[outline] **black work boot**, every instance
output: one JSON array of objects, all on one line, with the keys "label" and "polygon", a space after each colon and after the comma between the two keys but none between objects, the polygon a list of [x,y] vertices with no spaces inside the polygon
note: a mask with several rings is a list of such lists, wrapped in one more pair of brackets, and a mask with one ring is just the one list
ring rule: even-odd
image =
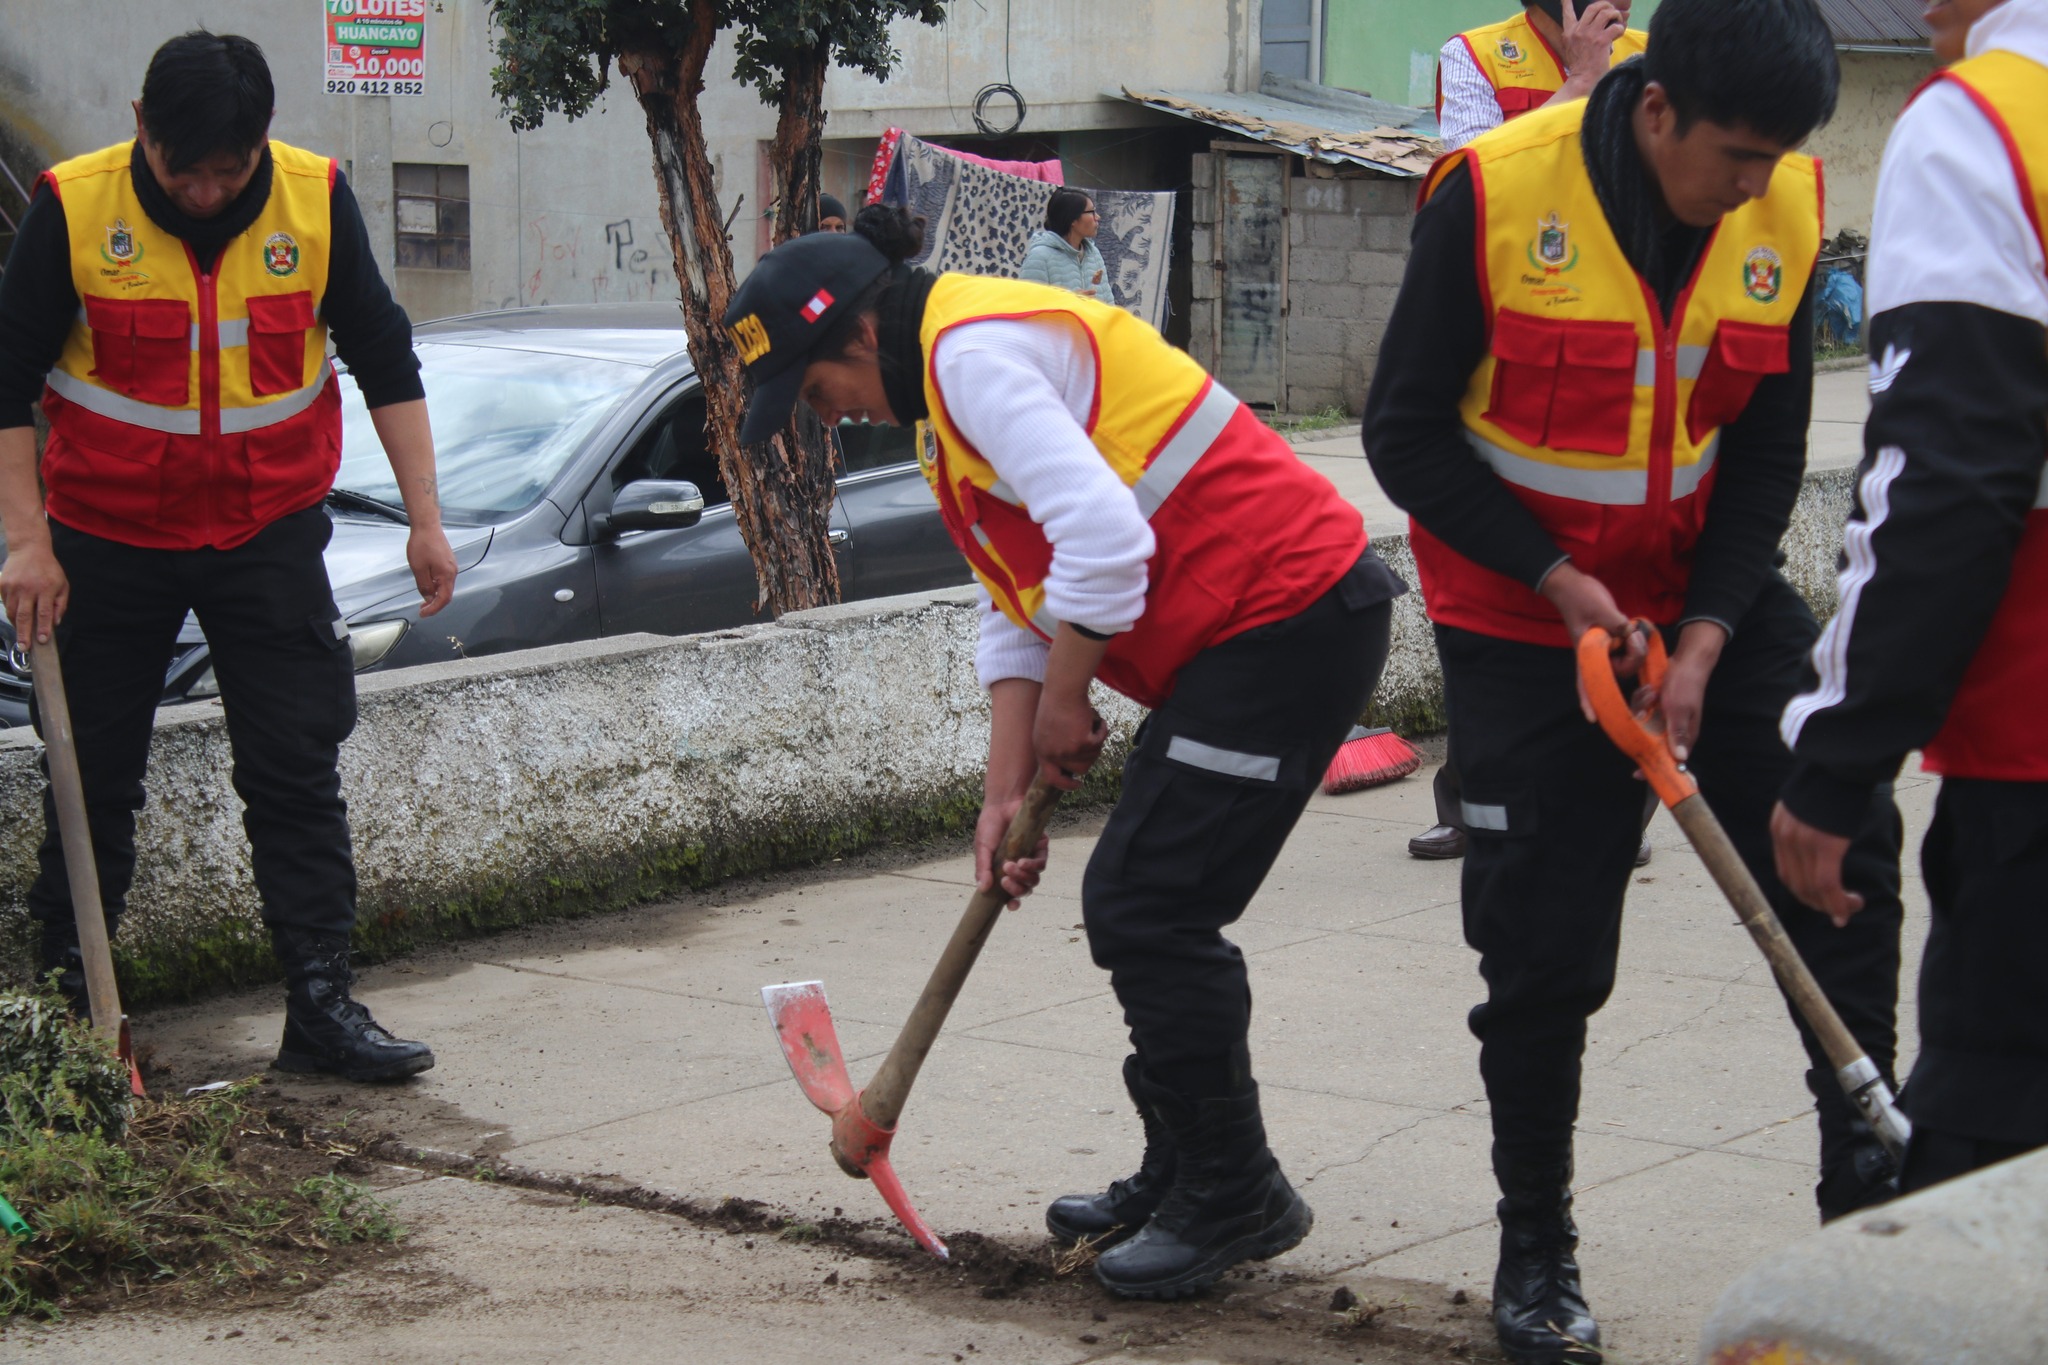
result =
[{"label": "black work boot", "polygon": [[333,1074],[352,1081],[396,1080],[429,1069],[436,1060],[426,1044],[398,1039],[377,1024],[366,1007],[352,999],[349,991],[354,979],[348,963],[348,945],[342,939],[276,931],[273,942],[287,977],[287,1013],[280,1050],[274,1065],[282,1071]]},{"label": "black work boot", "polygon": [[1117,1241],[1136,1233],[1154,1214],[1171,1185],[1176,1167],[1176,1151],[1171,1134],[1150,1103],[1145,1092],[1142,1063],[1134,1053],[1122,1065],[1126,1088],[1143,1124],[1146,1148],[1138,1171],[1129,1177],[1113,1182],[1104,1193],[1093,1195],[1068,1195],[1055,1200],[1047,1209],[1046,1224],[1053,1237],[1069,1243],[1088,1239],[1106,1244],[1113,1234]]},{"label": "black work boot", "polygon": [[1142,1091],[1166,1127],[1177,1150],[1174,1181],[1150,1221],[1134,1236],[1103,1253],[1094,1273],[1104,1286],[1126,1297],[1171,1300],[1196,1293],[1245,1260],[1265,1260],[1300,1244],[1313,1225],[1313,1213],[1284,1177],[1266,1142],[1256,1085],[1236,1096],[1189,1102],[1147,1083]]},{"label": "black work boot", "polygon": [[1820,1177],[1814,1192],[1823,1224],[1899,1196],[1899,1165],[1885,1149],[1872,1128],[1843,1096],[1833,1073],[1816,1069],[1808,1071],[1807,1081],[1818,1102],[1820,1134]]},{"label": "black work boot", "polygon": [[1558,1362],[1599,1362],[1599,1332],[1584,1298],[1575,1253],[1579,1238],[1571,1213],[1571,1164],[1515,1168],[1497,1163],[1496,1169],[1503,1196],[1496,1208],[1501,1225],[1501,1254],[1493,1289],[1495,1329],[1504,1352],[1519,1365],[1554,1365]]},{"label": "black work boot", "polygon": [[89,992],[83,968],[82,953],[75,937],[51,932],[50,926],[46,925],[42,937],[38,978],[47,981],[53,972],[57,973],[54,981],[56,988],[72,1015],[80,1021],[91,1022]]}]

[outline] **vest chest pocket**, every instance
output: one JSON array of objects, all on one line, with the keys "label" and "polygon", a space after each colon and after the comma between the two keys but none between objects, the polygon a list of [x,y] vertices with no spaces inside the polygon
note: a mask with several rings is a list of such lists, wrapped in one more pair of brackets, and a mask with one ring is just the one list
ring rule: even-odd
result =
[{"label": "vest chest pocket", "polygon": [[1487,420],[1525,444],[1551,449],[1622,457],[1627,452],[1634,399],[1636,359],[1639,347],[1636,328],[1628,322],[1569,321],[1541,318],[1504,309],[1496,316],[1491,345],[1495,366]]},{"label": "vest chest pocket", "polygon": [[1789,335],[1786,329],[1724,320],[1719,324],[1691,398],[1687,414],[1687,431],[1692,444],[1700,444],[1708,434],[1741,416],[1765,375],[1789,373]]},{"label": "vest chest pocket", "polygon": [[92,340],[94,375],[102,385],[127,397],[158,406],[183,407],[190,399],[190,308],[184,301],[165,299],[112,299],[88,296],[83,301]]},{"label": "vest chest pocket", "polygon": [[291,294],[250,297],[247,301],[249,309],[248,348],[251,390],[258,397],[294,392],[305,385],[306,335],[317,324],[310,290]]}]

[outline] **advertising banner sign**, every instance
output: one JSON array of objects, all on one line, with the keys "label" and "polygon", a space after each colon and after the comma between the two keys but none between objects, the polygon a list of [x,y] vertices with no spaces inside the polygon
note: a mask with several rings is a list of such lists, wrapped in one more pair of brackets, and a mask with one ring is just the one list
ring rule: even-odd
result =
[{"label": "advertising banner sign", "polygon": [[424,31],[428,0],[323,0],[326,93],[417,96],[425,94]]}]

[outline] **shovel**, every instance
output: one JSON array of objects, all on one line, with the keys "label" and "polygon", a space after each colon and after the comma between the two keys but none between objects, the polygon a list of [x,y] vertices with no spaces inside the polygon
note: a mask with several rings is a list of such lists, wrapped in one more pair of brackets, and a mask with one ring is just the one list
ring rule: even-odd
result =
[{"label": "shovel", "polygon": [[[949,1258],[947,1247],[916,1211],[888,1159],[896,1124],[920,1069],[985,942],[1011,898],[998,879],[990,889],[976,891],[899,1036],[866,1090],[854,1091],[821,981],[764,986],[762,995],[785,1056],[802,1090],[815,1106],[832,1117],[831,1154],[850,1177],[872,1180],[887,1204],[921,1247],[942,1260]],[[996,867],[1034,852],[1061,791],[1035,779],[995,856]]]},{"label": "shovel", "polygon": [[67,874],[71,891],[93,1026],[115,1043],[120,1060],[127,1065],[132,1093],[139,1098],[145,1093],[133,1050],[128,1021],[121,1007],[92,847],[68,701],[55,638],[36,644],[31,652],[32,675]]},{"label": "shovel", "polygon": [[[1769,963],[1786,995],[1817,1035],[1845,1094],[1868,1122],[1894,1162],[1902,1158],[1912,1128],[1879,1071],[1844,1024],[1784,930],[1780,920],[1699,791],[1696,781],[1671,752],[1660,711],[1632,712],[1617,683],[1610,660],[1624,649],[1625,642],[1594,626],[1581,638],[1577,650],[1578,667],[1587,697],[1608,737],[1633,760],[1681,827]],[[1639,619],[1630,628],[1645,632],[1649,649],[1640,680],[1649,687],[1661,685],[1668,662],[1660,631]]]}]

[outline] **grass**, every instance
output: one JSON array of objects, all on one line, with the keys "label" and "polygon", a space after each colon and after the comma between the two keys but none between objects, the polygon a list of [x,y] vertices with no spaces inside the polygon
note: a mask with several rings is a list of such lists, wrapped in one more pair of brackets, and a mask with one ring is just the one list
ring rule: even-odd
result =
[{"label": "grass", "polygon": [[1339,406],[1329,406],[1290,422],[1274,423],[1274,430],[1284,437],[1291,437],[1334,428],[1351,423],[1356,419]]},{"label": "grass", "polygon": [[[255,1102],[260,1083],[254,1079],[193,1098],[138,1099],[112,1115],[88,1103],[72,1081],[46,1067],[0,1074],[0,1188],[32,1229],[28,1239],[0,1238],[0,1318],[60,1319],[69,1309],[149,1293],[188,1291],[210,1295],[265,1286],[309,1286],[345,1247],[397,1243],[405,1234],[386,1203],[334,1170],[328,1153],[294,1149],[293,1134],[274,1128]],[[95,1075],[101,1066],[119,1070],[104,1041],[66,1018],[48,996],[0,995],[0,1045],[19,1044],[24,1026],[34,1028],[31,1050],[55,1051],[72,1072]]]}]

